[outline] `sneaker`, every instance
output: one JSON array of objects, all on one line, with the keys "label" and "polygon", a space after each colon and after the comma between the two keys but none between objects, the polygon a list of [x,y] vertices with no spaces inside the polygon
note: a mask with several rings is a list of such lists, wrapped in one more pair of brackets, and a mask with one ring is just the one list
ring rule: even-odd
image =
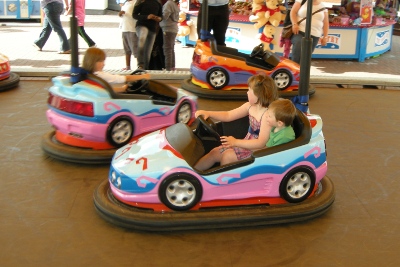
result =
[{"label": "sneaker", "polygon": [[130,67],[126,67],[121,69],[123,71],[127,70],[131,70],[131,68]]},{"label": "sneaker", "polygon": [[58,54],[71,54],[71,50],[67,50],[65,51],[59,51]]},{"label": "sneaker", "polygon": [[35,47],[38,51],[42,51],[42,47],[41,49],[36,43],[31,44],[34,46],[32,47]]}]

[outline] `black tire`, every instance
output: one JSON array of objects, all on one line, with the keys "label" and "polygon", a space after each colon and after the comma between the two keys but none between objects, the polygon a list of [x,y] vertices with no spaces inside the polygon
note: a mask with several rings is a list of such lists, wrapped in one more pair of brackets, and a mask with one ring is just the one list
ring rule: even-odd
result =
[{"label": "black tire", "polygon": [[20,76],[18,74],[11,72],[9,78],[5,79],[0,81],[0,91],[4,91],[8,90],[17,86],[20,80]]},{"label": "black tire", "polygon": [[284,90],[289,87],[292,83],[292,76],[290,72],[286,70],[282,69],[283,70],[278,70],[278,71],[274,73],[272,77],[275,82],[276,86],[277,86],[278,90]]},{"label": "black tire", "polygon": [[202,196],[202,187],[199,181],[194,177],[188,174],[182,173],[177,173],[179,174],[174,174],[166,178],[161,184],[159,190],[159,195],[160,201],[164,204],[169,208],[176,211],[183,211],[188,210],[195,206],[200,200]]},{"label": "black tire", "polygon": [[110,144],[118,148],[119,148],[129,143],[133,135],[134,131],[134,127],[132,122],[130,118],[126,116],[121,116],[116,119],[111,123],[110,124],[107,130],[107,139]]},{"label": "black tire", "polygon": [[303,166],[301,167],[297,167],[288,172],[283,179],[280,185],[279,192],[281,197],[290,203],[298,203],[303,201],[309,197],[313,190],[315,185],[315,174],[309,167]]},{"label": "black tire", "polygon": [[176,117],[176,123],[182,122],[183,123],[188,124],[192,117],[192,108],[191,104],[187,101],[183,101],[179,106],[177,110]]},{"label": "black tire", "polygon": [[226,86],[229,82],[229,77],[227,72],[223,68],[217,67],[213,67],[215,68],[210,69],[207,74],[207,82],[215,89],[221,89]]}]

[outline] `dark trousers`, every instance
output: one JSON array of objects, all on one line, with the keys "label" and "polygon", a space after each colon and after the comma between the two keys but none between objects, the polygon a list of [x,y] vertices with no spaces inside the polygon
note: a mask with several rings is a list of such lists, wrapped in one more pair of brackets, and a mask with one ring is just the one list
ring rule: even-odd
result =
[{"label": "dark trousers", "polygon": [[[209,32],[213,31],[213,35],[216,41],[217,45],[225,45],[225,37],[226,33],[229,23],[229,10],[228,5],[224,5],[220,6],[208,6],[208,30]],[[201,22],[202,13],[201,8],[198,14],[197,25],[197,30],[198,38],[200,38]]]},{"label": "dark trousers", "polygon": [[85,31],[84,26],[78,26],[78,34],[82,37],[89,47],[91,47],[95,45],[95,42],[89,37]]}]

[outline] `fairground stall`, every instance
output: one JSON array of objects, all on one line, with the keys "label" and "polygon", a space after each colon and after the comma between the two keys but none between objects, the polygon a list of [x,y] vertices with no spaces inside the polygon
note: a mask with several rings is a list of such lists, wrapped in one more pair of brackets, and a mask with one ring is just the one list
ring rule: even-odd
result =
[{"label": "fairground stall", "polygon": [[[368,58],[382,54],[390,50],[392,45],[393,26],[396,22],[396,11],[399,5],[395,2],[391,1],[380,0],[374,4],[370,1],[364,0],[349,2],[343,0],[340,5],[327,5],[330,19],[329,39],[327,45],[323,46],[319,44],[311,56],[315,58],[352,59],[362,62]],[[250,21],[250,17],[255,14],[252,10],[254,6],[254,2],[235,2],[231,1],[230,6],[231,11],[229,28],[226,34],[226,44],[230,47],[237,48],[240,52],[251,53],[252,49],[260,43],[260,34],[263,33],[263,27],[257,28],[256,23]],[[196,24],[199,4],[194,0],[181,0],[181,10],[186,13],[186,20],[191,24],[189,33],[185,36],[179,37],[183,45],[195,45],[197,38]],[[282,55],[285,48],[284,44],[280,43],[280,34],[283,26],[279,25],[273,34],[274,42],[271,47],[273,51]],[[285,13],[284,9],[281,13]]]},{"label": "fairground stall", "polygon": [[3,19],[40,19],[41,14],[40,7],[40,0],[0,0],[0,20]]}]

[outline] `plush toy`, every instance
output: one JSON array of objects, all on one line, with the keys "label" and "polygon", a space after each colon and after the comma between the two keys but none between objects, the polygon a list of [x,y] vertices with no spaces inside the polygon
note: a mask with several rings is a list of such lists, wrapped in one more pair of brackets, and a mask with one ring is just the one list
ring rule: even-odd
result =
[{"label": "plush toy", "polygon": [[292,45],[291,40],[290,38],[284,38],[281,36],[280,35],[280,40],[279,45],[282,49],[283,47],[283,57],[288,58],[289,58],[291,46]]},{"label": "plush toy", "polygon": [[252,7],[252,11],[253,15],[250,16],[249,19],[250,22],[255,22],[254,27],[258,29],[265,25],[266,24],[268,20],[265,16],[265,15],[267,8],[265,4],[264,0],[253,0]]},{"label": "plush toy", "polygon": [[280,23],[283,19],[284,21],[285,15],[280,11],[284,11],[286,8],[280,4],[279,0],[267,0],[266,3],[267,10],[265,13],[265,18],[266,16],[268,22],[274,26],[276,27],[279,26]]},{"label": "plush toy", "polygon": [[277,44],[275,40],[274,41],[274,36],[276,29],[273,25],[268,24],[266,25],[265,25],[262,34],[261,32],[260,40],[263,45],[264,51],[269,50],[269,51],[273,51],[272,47],[271,49],[271,44],[274,45],[276,45]]},{"label": "plush toy", "polygon": [[194,25],[192,20],[187,20],[186,13],[182,11],[179,13],[178,26],[178,31],[177,36],[186,36],[190,34],[190,26]]}]

